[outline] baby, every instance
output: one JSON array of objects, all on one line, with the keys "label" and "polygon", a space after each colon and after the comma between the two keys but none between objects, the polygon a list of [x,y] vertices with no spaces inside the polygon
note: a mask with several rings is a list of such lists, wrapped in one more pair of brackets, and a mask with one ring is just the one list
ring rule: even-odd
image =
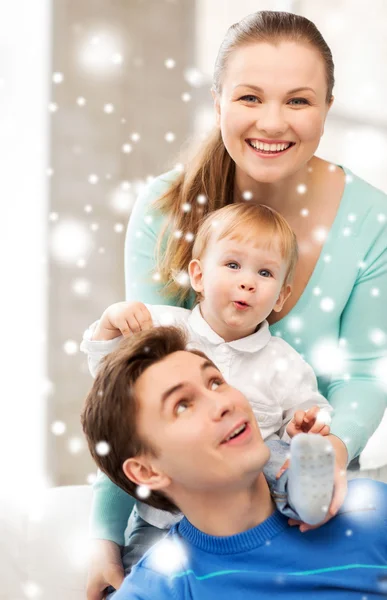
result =
[{"label": "baby", "polygon": [[[295,235],[283,217],[266,206],[243,202],[225,206],[206,217],[196,236],[188,272],[192,288],[197,292],[197,303],[192,311],[179,307],[146,305],[139,302],[121,302],[107,307],[99,321],[86,331],[81,347],[88,355],[89,366],[93,376],[102,357],[114,349],[123,337],[157,325],[180,325],[188,330],[191,347],[202,350],[218,367],[228,383],[243,392],[250,402],[264,438],[271,451],[271,458],[264,471],[277,507],[283,514],[309,524],[318,524],[326,517],[333,493],[334,455],[330,441],[323,437],[329,434],[330,404],[318,393],[316,378],[312,369],[290,345],[280,338],[271,336],[266,318],[273,312],[280,312],[291,291],[291,283],[297,260],[297,245]],[[171,526],[177,519],[169,515],[160,521],[156,509],[139,504],[138,512],[146,522],[161,527]],[[293,437],[289,470],[282,468],[289,451],[288,443]],[[111,483],[106,493],[115,494],[116,486]],[[312,435],[296,437],[301,432],[321,435]]]}]

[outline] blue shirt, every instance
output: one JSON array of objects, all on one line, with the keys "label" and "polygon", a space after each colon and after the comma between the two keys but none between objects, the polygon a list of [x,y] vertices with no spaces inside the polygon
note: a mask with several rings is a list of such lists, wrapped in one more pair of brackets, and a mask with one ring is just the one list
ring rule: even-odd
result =
[{"label": "blue shirt", "polygon": [[218,598],[230,598],[234,600],[270,600],[277,598],[296,600],[303,598],[338,600],[369,600],[383,597],[387,590],[387,485],[372,480],[358,479],[350,482],[348,497],[336,517],[318,529],[302,534],[297,527],[289,527],[286,518],[276,511],[260,525],[233,536],[217,537],[204,534],[185,519],[175,526],[163,540],[150,549],[135,567],[114,596],[114,600],[214,600]]}]

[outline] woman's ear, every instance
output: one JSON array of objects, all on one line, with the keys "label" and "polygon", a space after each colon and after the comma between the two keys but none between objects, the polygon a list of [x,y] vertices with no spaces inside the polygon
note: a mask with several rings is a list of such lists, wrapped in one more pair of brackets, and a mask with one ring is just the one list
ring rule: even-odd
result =
[{"label": "woman's ear", "polygon": [[147,487],[151,490],[162,490],[166,488],[170,485],[170,478],[154,465],[151,459],[144,456],[139,456],[134,458],[130,458],[125,461],[123,465],[123,471],[127,478],[139,486],[143,486]]},{"label": "woman's ear", "polygon": [[282,286],[281,290],[275,305],[272,309],[276,312],[280,312],[285,302],[290,295],[292,289],[290,284],[288,284]]},{"label": "woman's ear", "polygon": [[188,268],[188,272],[192,288],[198,293],[203,293],[203,275],[201,263],[199,259],[194,259],[189,262]]},{"label": "woman's ear", "polygon": [[215,112],[216,124],[217,127],[220,128],[220,117],[221,113],[220,106],[220,98],[218,93],[212,86],[211,90],[211,94],[212,94]]}]

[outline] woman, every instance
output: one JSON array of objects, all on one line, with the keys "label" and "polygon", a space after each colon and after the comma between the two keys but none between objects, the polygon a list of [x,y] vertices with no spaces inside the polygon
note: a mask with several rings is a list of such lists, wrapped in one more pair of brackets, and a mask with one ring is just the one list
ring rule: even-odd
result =
[{"label": "woman", "polygon": [[[386,354],[385,337],[387,316],[383,303],[383,292],[387,292],[387,274],[386,196],[342,167],[328,163],[315,155],[333,99],[334,67],[330,50],[313,23],[297,15],[264,11],[250,15],[229,29],[217,57],[212,91],[216,117],[216,128],[195,158],[181,171],[172,171],[154,180],[136,202],[129,224],[125,248],[127,299],[157,304],[172,304],[191,308],[194,300],[186,285],[185,271],[191,255],[192,244],[200,219],[210,211],[232,202],[249,201],[263,203],[279,211],[289,222],[297,236],[300,252],[292,294],[280,313],[273,313],[269,319],[272,335],[280,335],[300,352],[316,371],[320,390],[335,408],[331,429],[337,465],[342,469],[359,454],[379,423],[386,407],[386,394],[377,378],[379,362]],[[123,532],[132,504],[130,498],[115,487],[113,501],[112,484],[103,476],[97,482],[94,506],[94,537],[100,538],[90,573],[87,598],[94,600],[101,598],[101,591],[108,583],[118,587],[122,579],[122,568],[117,544],[123,544]],[[136,553],[144,550],[141,521],[132,533],[128,564],[134,561],[136,538],[140,541]],[[344,479],[335,493],[342,498],[345,488]]]}]

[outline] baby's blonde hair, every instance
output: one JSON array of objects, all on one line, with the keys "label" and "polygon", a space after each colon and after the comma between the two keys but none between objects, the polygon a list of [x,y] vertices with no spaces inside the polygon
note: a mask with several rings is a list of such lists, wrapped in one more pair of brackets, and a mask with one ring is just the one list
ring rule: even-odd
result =
[{"label": "baby's blonde hair", "polygon": [[286,220],[276,211],[266,205],[243,202],[231,204],[210,213],[201,223],[198,230],[192,252],[192,259],[202,259],[211,241],[219,241],[225,238],[235,239],[257,245],[270,246],[274,243],[278,244],[283,259],[287,264],[287,269],[283,285],[287,285],[292,281],[298,257],[298,249],[296,236]]}]

